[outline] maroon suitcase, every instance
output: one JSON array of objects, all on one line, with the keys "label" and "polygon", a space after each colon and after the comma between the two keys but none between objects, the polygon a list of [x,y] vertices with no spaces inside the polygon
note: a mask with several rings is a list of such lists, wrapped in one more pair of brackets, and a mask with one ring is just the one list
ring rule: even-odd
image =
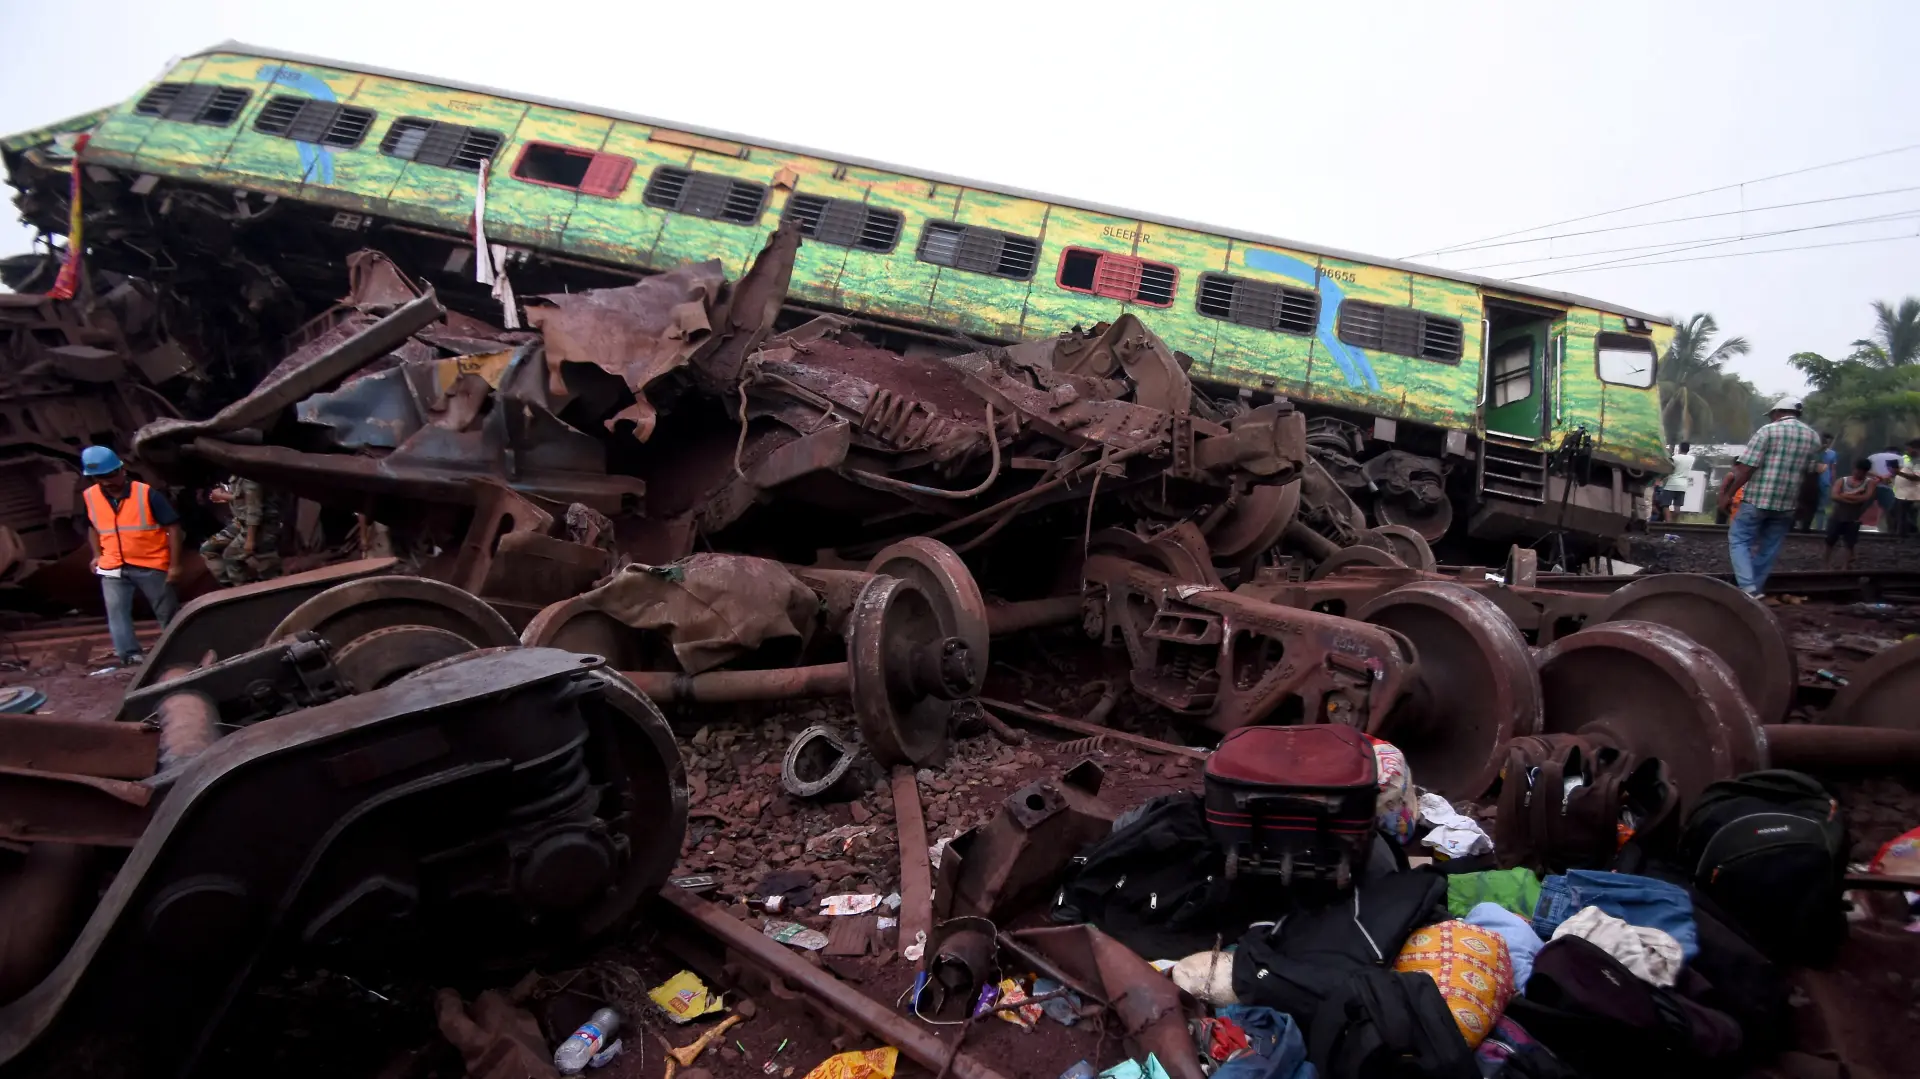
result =
[{"label": "maroon suitcase", "polygon": [[1206,818],[1212,835],[1228,851],[1227,868],[1230,877],[1248,873],[1279,876],[1285,884],[1299,878],[1323,880],[1345,888],[1366,859],[1376,822],[1377,768],[1371,742],[1363,733],[1342,724],[1312,724],[1296,726],[1250,726],[1230,732],[1207,761],[1204,772]]}]

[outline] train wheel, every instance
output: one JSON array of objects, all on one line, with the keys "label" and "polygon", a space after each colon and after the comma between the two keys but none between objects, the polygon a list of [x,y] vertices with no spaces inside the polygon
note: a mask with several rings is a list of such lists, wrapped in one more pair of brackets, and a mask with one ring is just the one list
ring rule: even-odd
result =
[{"label": "train wheel", "polygon": [[1422,693],[1414,705],[1389,714],[1380,729],[1370,732],[1395,744],[1406,754],[1414,781],[1453,800],[1478,798],[1493,785],[1502,763],[1497,749],[1508,739],[1536,734],[1542,723],[1541,686],[1525,641],[1509,617],[1491,600],[1465,586],[1451,582],[1425,581],[1390,591],[1357,610],[1357,619],[1403,633],[1413,643]]},{"label": "train wheel", "polygon": [[1920,730],[1920,638],[1880,652],[1861,667],[1839,692],[1822,718],[1823,723],[1854,726],[1914,730]]},{"label": "train wheel", "polygon": [[1310,579],[1317,580],[1330,576],[1344,567],[1354,565],[1405,568],[1404,564],[1398,556],[1382,548],[1367,546],[1354,546],[1340,549],[1316,566],[1310,575]]},{"label": "train wheel", "polygon": [[1392,552],[1409,567],[1424,571],[1434,571],[1437,567],[1437,561],[1427,540],[1416,530],[1404,525],[1385,524],[1371,530],[1387,540]]},{"label": "train wheel", "polygon": [[1650,622],[1617,621],[1594,625],[1563,638],[1536,655],[1543,698],[1543,734],[1578,734],[1665,762],[1685,804],[1690,804],[1709,783],[1761,767],[1767,753],[1758,716],[1729,668],[1714,652],[1669,627]]},{"label": "train wheel", "polygon": [[1625,620],[1651,622],[1672,628],[1717,655],[1731,670],[1763,723],[1784,722],[1797,692],[1797,659],[1789,635],[1767,607],[1735,586],[1701,574],[1658,574],[1637,580],[1612,594],[1588,624]]},{"label": "train wheel", "polygon": [[987,666],[989,632],[985,599],[964,561],[948,545],[927,537],[913,537],[888,546],[875,555],[866,568],[868,572],[906,580],[917,586],[934,608],[943,636],[961,638],[968,647],[977,677],[970,690],[977,693],[983,684]]}]

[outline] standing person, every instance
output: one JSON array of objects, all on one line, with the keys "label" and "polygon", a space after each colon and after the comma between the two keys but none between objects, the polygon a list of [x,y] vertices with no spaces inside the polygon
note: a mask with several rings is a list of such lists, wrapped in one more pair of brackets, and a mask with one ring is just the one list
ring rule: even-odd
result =
[{"label": "standing person", "polygon": [[1872,464],[1872,473],[1879,482],[1876,491],[1875,502],[1880,510],[1879,530],[1886,534],[1893,534],[1895,527],[1894,519],[1897,506],[1893,488],[1894,475],[1902,455],[1898,447],[1890,446],[1882,451],[1869,455],[1868,459]]},{"label": "standing person", "polygon": [[277,576],[280,569],[279,546],[281,520],[276,499],[257,482],[236,476],[212,492],[211,501],[228,505],[231,515],[229,523],[203,543],[200,549],[214,577],[224,585],[233,586]]},{"label": "standing person", "polygon": [[1920,437],[1907,441],[1905,452],[1896,466],[1892,486],[1895,500],[1896,522],[1896,533],[1903,535],[1913,535],[1920,524],[1916,519],[1916,511],[1920,509],[1920,466],[1916,466],[1916,455],[1920,455]]},{"label": "standing person", "polygon": [[1729,526],[1729,552],[1738,585],[1755,598],[1763,595],[1765,583],[1793,521],[1803,477],[1816,465],[1820,450],[1820,434],[1799,419],[1803,404],[1797,397],[1782,397],[1769,411],[1769,423],[1757,430],[1719,490],[1720,507],[1730,509],[1736,492],[1745,491],[1743,504]]},{"label": "standing person", "polygon": [[[1852,567],[1863,515],[1874,499],[1880,481],[1871,474],[1872,461],[1863,458],[1857,461],[1851,475],[1836,475],[1831,486],[1831,502],[1826,529],[1826,568],[1848,570]],[[1841,566],[1834,566],[1836,553],[1841,555]],[[1837,545],[1844,543],[1845,550],[1840,552]]]},{"label": "standing person", "polygon": [[1684,503],[1690,484],[1696,457],[1691,451],[1689,442],[1681,442],[1677,453],[1673,457],[1673,468],[1666,478],[1658,495],[1658,503],[1661,521],[1671,522]]},{"label": "standing person", "polygon": [[181,550],[184,534],[177,514],[164,494],[128,476],[118,456],[108,447],[90,446],[82,450],[82,473],[99,481],[84,491],[83,499],[88,513],[93,572],[100,576],[113,647],[123,666],[137,664],[142,658],[133,623],[133,602],[136,588],[147,599],[162,627],[168,624],[179,606],[173,588],[182,570]]},{"label": "standing person", "polygon": [[1821,432],[1821,452],[1814,470],[1809,476],[1802,498],[1804,504],[1802,510],[1807,518],[1804,524],[1797,522],[1802,530],[1823,530],[1827,511],[1831,504],[1833,482],[1838,478],[1837,461],[1837,451],[1833,448],[1834,434]]}]

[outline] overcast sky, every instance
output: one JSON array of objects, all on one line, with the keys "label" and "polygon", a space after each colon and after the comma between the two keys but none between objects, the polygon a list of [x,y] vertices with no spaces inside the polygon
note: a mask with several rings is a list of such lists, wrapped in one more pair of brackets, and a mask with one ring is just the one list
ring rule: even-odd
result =
[{"label": "overcast sky", "polygon": [[[1037,0],[934,4],[806,2],[698,4],[331,2],[320,4],[0,0],[0,131],[11,133],[130,97],[175,58],[227,39],[514,89],[991,181],[1387,256],[1405,256],[1539,225],[1866,155],[1871,159],[1545,230],[1554,234],[1712,213],[1723,216],[1419,259],[1504,277],[1625,258],[1698,261],[1585,270],[1528,280],[1663,314],[1708,311],[1754,347],[1734,368],[1771,392],[1800,388],[1784,358],[1801,349],[1840,355],[1872,326],[1868,301],[1920,293],[1920,190],[1771,210],[1755,209],[1920,185],[1920,151],[1882,153],[1920,142],[1920,3],[1885,2],[1426,3],[1060,4]],[[6,216],[0,254],[26,249],[31,236]],[[1703,258],[1812,244],[1846,244],[1780,254]],[[1513,264],[1510,260],[1582,253],[1588,257]]]}]

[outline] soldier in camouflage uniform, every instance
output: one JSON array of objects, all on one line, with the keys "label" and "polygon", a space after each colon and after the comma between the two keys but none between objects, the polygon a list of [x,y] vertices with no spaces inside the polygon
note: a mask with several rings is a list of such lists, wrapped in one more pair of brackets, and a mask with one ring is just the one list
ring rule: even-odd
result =
[{"label": "soldier in camouflage uniform", "polygon": [[280,573],[279,536],[281,522],[276,499],[257,482],[235,477],[212,493],[212,501],[229,505],[232,517],[228,524],[202,544],[201,552],[212,575],[223,584],[231,586],[274,577]]}]

